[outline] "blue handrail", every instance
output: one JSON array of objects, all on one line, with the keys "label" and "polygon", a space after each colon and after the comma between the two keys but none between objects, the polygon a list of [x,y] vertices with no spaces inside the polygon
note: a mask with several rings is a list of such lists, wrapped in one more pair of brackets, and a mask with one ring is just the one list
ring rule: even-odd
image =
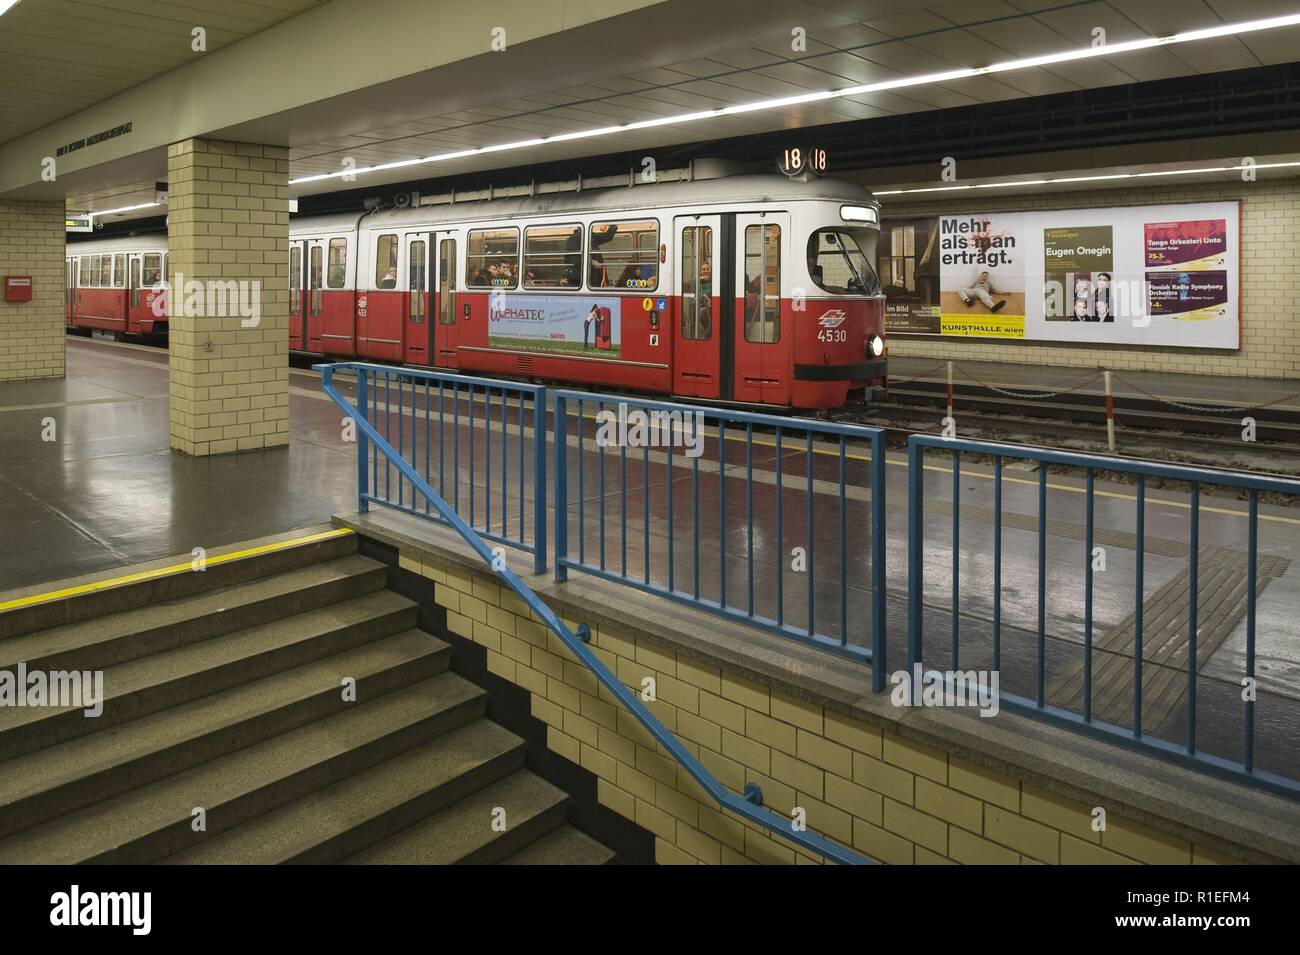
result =
[{"label": "blue handrail", "polygon": [[[762,806],[762,792],[756,783],[747,784],[744,796],[732,792],[715,777],[601,661],[586,645],[591,636],[588,626],[582,623],[575,634],[505,562],[498,562],[488,545],[393,447],[364,415],[333,387],[332,379],[335,368],[357,367],[349,364],[331,365],[312,366],[322,374],[322,390],[355,421],[360,432],[422,494],[486,564],[514,592],[563,644],[674,758],[719,805],[763,827],[787,841],[840,864],[872,864],[876,861],[815,833],[795,829],[791,820]],[[542,419],[534,421],[535,434],[544,431]]]},{"label": "blue handrail", "polygon": [[[384,420],[389,439],[396,433],[398,458],[407,458],[408,443],[412,466],[422,444],[423,476],[431,486],[435,477],[431,448],[438,446],[437,475],[439,492],[451,498],[453,509],[461,513],[461,406],[468,401],[467,495],[468,522],[480,536],[534,553],[534,572],[541,573],[547,568],[547,440],[545,425],[548,395],[544,386],[487,379],[428,369],[404,368],[361,362],[313,365],[313,369],[355,373],[357,404],[362,412]],[[366,512],[371,502],[436,521],[441,518],[426,505],[418,510],[413,490],[409,502],[405,500],[403,483],[399,475],[396,498],[392,493],[388,461],[381,467],[364,430],[356,435],[358,450],[358,512]],[[534,419],[531,498],[525,488],[526,441],[525,402],[530,403]],[[509,488],[511,445],[517,443],[517,490]],[[476,468],[475,433],[482,428],[484,468]],[[498,432],[500,457],[496,481],[493,477],[493,438]],[[525,529],[525,514],[532,504],[531,539]],[[517,501],[517,521],[510,522],[510,500]],[[448,437],[452,445],[450,475],[446,466]],[[423,441],[417,432],[417,420],[423,419]],[[482,421],[477,420],[475,407],[483,403]],[[517,422],[508,422],[508,415],[517,412]],[[397,420],[395,430],[391,419],[395,406]],[[412,419],[408,430],[403,423],[408,414]],[[494,484],[498,506],[494,516]],[[431,419],[438,418],[436,435]],[[493,402],[501,409],[497,417]]]},{"label": "blue handrail", "polygon": [[[555,580],[564,582],[570,569],[612,581],[791,639],[871,663],[873,691],[883,691],[886,677],[886,465],[885,432],[878,428],[583,391],[554,390]],[[728,520],[728,484],[739,484],[732,508],[743,506],[747,533],[746,545],[734,560],[744,563],[741,596],[729,601],[727,535],[725,526],[717,533],[716,578],[717,598],[701,591],[701,503],[700,458],[703,451],[706,421],[717,446],[717,497],[703,506],[716,507],[720,522]],[[858,526],[849,518],[847,465],[850,449],[869,448],[870,538],[870,633],[865,645],[851,642],[849,538],[858,534]],[[803,495],[806,604],[801,620],[787,619],[783,503],[787,491]],[[606,444],[599,439],[603,415],[607,426],[625,412],[656,421],[655,435],[630,452],[626,442],[608,449],[619,488],[610,519],[620,557],[606,560]],[[755,542],[755,432],[770,439],[775,487],[767,490],[775,508],[776,561],[762,568]],[[831,613],[816,614],[815,569],[837,561],[815,562],[814,499],[823,492],[833,505],[823,521],[831,528],[831,546],[838,550],[838,601]],[[628,570],[628,457],[640,456],[642,510],[640,571]],[[681,492],[691,501],[692,521],[681,542],[691,546],[690,577],[679,582],[674,550],[679,538],[673,497],[678,468],[688,477]],[[658,448],[655,472],[663,471],[666,500],[664,553],[652,550],[649,499],[652,445]],[[587,408],[594,411],[598,428],[594,451],[600,484],[595,495],[584,490],[589,438],[584,427]],[[577,495],[570,501],[568,448],[571,413],[576,413]],[[830,490],[818,490],[813,453],[827,454],[837,471],[823,480]],[[570,505],[576,505],[576,553],[570,554]],[[734,443],[744,461],[729,463],[726,450]],[[788,454],[803,464],[787,471],[782,459]],[[598,541],[588,546],[586,526],[598,529]],[[838,624],[838,633],[825,630],[823,618]],[[815,447],[814,434],[825,440]]]},{"label": "blue handrail", "polygon": [[[1300,481],[1279,477],[989,442],[916,434],[908,439],[909,484],[907,657],[909,671],[924,664],[924,499],[924,453],[928,448],[948,453],[953,461],[952,537],[953,561],[951,621],[953,670],[957,668],[959,597],[959,482],[961,454],[980,454],[994,459],[994,576],[992,640],[993,668],[998,670],[1001,662],[1001,561],[1003,458],[1037,462],[1037,595],[1033,697],[1001,692],[1000,699],[1007,708],[1112,742],[1137,747],[1169,760],[1292,798],[1300,797],[1300,781],[1259,769],[1255,764],[1255,697],[1244,697],[1242,759],[1238,762],[1203,751],[1197,742],[1197,658],[1200,489],[1203,484],[1237,489],[1248,494],[1248,541],[1246,595],[1246,679],[1256,679],[1256,598],[1258,579],[1258,505],[1261,492],[1300,497]],[[1189,483],[1189,578],[1187,607],[1188,649],[1185,664],[1185,739],[1182,745],[1152,736],[1143,723],[1143,633],[1146,482],[1147,477]],[[1093,554],[1096,474],[1100,470],[1136,476],[1134,644],[1132,658],[1132,725],[1124,726],[1098,718],[1092,706],[1093,677]],[[1049,702],[1046,696],[1047,512],[1047,471],[1049,464],[1084,470],[1085,522],[1082,693],[1081,713]]]}]

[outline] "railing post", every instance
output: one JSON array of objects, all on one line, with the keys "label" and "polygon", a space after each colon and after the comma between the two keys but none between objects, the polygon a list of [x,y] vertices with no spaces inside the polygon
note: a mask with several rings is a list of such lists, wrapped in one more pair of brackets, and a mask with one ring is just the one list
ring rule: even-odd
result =
[{"label": "railing post", "polygon": [[874,692],[883,692],[886,684],[887,651],[886,638],[886,517],[885,498],[886,472],[884,433],[878,432],[872,438],[871,496],[872,512],[872,568],[873,586],[872,613],[872,688]]},{"label": "railing post", "polygon": [[[368,462],[369,454],[369,440],[364,429],[354,423],[358,453],[357,465],[358,487],[358,512],[368,512],[369,476]],[[367,370],[358,368],[356,372],[357,409],[363,419],[366,414],[368,393]]]},{"label": "railing post", "polygon": [[[568,518],[567,493],[567,400],[557,392],[554,397],[553,419],[555,482],[555,559],[554,578],[558,583],[567,580],[567,569],[564,562],[567,558]],[[579,469],[584,465],[579,459]]]},{"label": "railing post", "polygon": [[913,675],[922,655],[922,615],[924,542],[923,521],[923,449],[913,435],[908,444],[908,626],[908,673]]},{"label": "railing post", "polygon": [[534,418],[533,422],[534,438],[534,540],[535,547],[534,560],[534,572],[538,574],[545,572],[547,564],[547,435],[548,394],[546,387],[539,387],[534,394]]}]

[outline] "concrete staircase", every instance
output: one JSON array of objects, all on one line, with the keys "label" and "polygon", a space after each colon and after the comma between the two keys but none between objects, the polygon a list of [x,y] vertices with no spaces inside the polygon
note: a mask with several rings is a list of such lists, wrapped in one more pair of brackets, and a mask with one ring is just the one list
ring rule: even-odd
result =
[{"label": "concrete staircase", "polygon": [[[0,706],[0,863],[267,863],[278,862],[604,864],[615,854],[568,823],[569,796],[525,768],[525,741],[486,718],[486,693],[450,670],[450,646],[416,628],[416,605],[386,588],[387,566],[357,553],[357,538],[351,534],[272,550],[210,566],[203,572],[174,573],[0,612],[0,670],[103,670],[103,715],[90,719],[78,708]],[[344,682],[355,680],[355,702],[344,701]]]}]

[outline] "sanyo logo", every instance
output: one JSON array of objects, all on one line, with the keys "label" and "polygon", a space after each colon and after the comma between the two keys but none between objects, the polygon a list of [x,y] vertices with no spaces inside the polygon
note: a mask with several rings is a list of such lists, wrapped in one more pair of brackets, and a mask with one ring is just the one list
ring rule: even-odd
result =
[{"label": "sanyo logo", "polygon": [[819,319],[819,324],[821,328],[828,329],[838,328],[846,320],[847,315],[843,310],[837,309],[832,309],[823,313]]}]

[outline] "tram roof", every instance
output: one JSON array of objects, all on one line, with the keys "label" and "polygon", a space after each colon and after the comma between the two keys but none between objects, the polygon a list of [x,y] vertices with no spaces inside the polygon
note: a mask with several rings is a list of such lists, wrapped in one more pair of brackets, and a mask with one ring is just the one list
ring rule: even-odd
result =
[{"label": "tram roof", "polygon": [[743,175],[718,178],[688,180],[619,187],[546,193],[442,203],[402,209],[386,209],[364,216],[358,213],[299,217],[291,221],[291,232],[351,231],[359,219],[374,227],[533,217],[613,213],[655,208],[693,207],[760,202],[785,202],[795,200],[824,200],[877,205],[869,189],[841,180],[820,178],[804,182],[777,175]]}]

